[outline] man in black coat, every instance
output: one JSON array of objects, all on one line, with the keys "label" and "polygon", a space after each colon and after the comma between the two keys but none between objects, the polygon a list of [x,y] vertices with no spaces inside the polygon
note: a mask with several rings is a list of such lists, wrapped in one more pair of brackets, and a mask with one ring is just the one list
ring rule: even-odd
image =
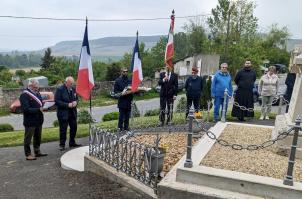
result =
[{"label": "man in black coat", "polygon": [[[285,83],[287,87],[286,92],[284,97],[287,102],[289,103],[291,99],[292,93],[296,78],[296,73],[288,73],[286,78]],[[288,112],[289,106],[289,104],[287,104],[286,108],[286,112]]]},{"label": "man in black coat", "polygon": [[186,119],[189,113],[189,110],[193,103],[195,111],[196,112],[198,112],[200,109],[200,100],[202,92],[203,86],[203,81],[201,77],[197,75],[198,73],[198,68],[194,66],[193,68],[192,66],[192,75],[187,78],[185,85],[186,94],[187,98],[187,102],[186,117]]},{"label": "man in black coat", "polygon": [[119,117],[118,123],[118,127],[120,131],[129,131],[129,121],[131,110],[131,104],[133,99],[133,95],[130,89],[126,88],[131,85],[131,81],[128,77],[128,72],[127,68],[123,68],[121,71],[121,76],[116,79],[114,85],[114,93],[116,93],[120,95],[118,99]]},{"label": "man in black coat", "polygon": [[233,117],[237,117],[239,121],[244,121],[244,117],[254,117],[254,112],[253,110],[247,111],[249,110],[243,110],[237,105],[250,109],[254,109],[253,93],[253,89],[256,78],[256,72],[252,69],[252,65],[250,60],[246,60],[244,68],[237,72],[236,76],[235,76],[234,80],[237,86],[237,89],[234,101],[234,103],[232,111],[232,115]]},{"label": "man in black coat", "polygon": [[[42,129],[42,125],[44,121],[43,112],[43,107],[42,98],[39,92],[38,93],[39,88],[39,84],[37,80],[31,79],[28,84],[28,89],[24,90],[20,97],[20,101],[23,112],[23,124],[25,128],[24,143],[24,149],[26,160],[36,160],[36,157],[46,156],[47,155],[40,152],[41,135]],[[33,145],[35,156],[31,155],[30,144],[33,136]]]},{"label": "man in black coat", "polygon": [[161,121],[160,126],[164,125],[165,120],[166,106],[167,108],[167,119],[166,124],[169,124],[172,119],[173,109],[173,103],[176,98],[178,90],[178,76],[173,71],[172,73],[172,68],[167,65],[166,67],[166,71],[161,73],[160,74],[160,78],[158,82],[158,83],[161,87],[160,94],[160,123]]},{"label": "man in black coat", "polygon": [[74,81],[73,77],[70,76],[66,78],[65,83],[61,86],[57,88],[55,95],[55,101],[57,108],[57,117],[59,122],[60,136],[60,142],[59,146],[61,151],[65,150],[66,135],[68,126],[68,124],[70,128],[70,132],[69,147],[77,147],[82,145],[76,143],[75,140],[77,129],[77,102],[78,98],[74,88],[73,87]]}]

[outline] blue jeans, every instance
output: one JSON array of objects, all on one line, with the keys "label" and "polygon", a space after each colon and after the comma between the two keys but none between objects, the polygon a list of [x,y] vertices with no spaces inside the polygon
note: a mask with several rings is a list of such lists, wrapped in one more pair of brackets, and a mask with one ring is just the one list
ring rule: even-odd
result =
[{"label": "blue jeans", "polygon": [[[214,120],[217,120],[215,121],[219,120],[219,114],[220,106],[222,107],[221,110],[221,116],[222,114],[224,99],[223,97],[215,97],[214,100]],[[226,111],[227,113],[228,101],[228,97],[226,100]]]}]

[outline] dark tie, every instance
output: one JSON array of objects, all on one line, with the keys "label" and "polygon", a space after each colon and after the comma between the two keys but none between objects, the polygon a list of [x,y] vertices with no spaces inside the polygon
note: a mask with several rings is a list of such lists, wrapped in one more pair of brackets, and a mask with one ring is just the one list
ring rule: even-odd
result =
[{"label": "dark tie", "polygon": [[73,100],[72,92],[71,88],[69,91],[68,89],[68,92],[70,100]]}]

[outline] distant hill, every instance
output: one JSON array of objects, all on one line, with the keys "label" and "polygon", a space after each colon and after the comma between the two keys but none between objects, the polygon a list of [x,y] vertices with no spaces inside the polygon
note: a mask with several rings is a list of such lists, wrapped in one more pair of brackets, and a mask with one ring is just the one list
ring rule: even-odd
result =
[{"label": "distant hill", "polygon": [[[93,40],[89,40],[90,48],[91,53],[93,57],[106,58],[122,57],[126,52],[131,52],[134,46],[135,41],[136,37],[106,37],[102,38]],[[58,56],[68,56],[66,57],[79,56],[80,54],[81,46],[83,41],[62,41],[53,46],[49,46],[52,49],[53,55]],[[139,36],[139,42],[144,42],[147,49],[151,48],[156,45],[156,44],[160,39],[160,35],[156,36]],[[36,52],[40,54],[43,54],[46,48]]]}]

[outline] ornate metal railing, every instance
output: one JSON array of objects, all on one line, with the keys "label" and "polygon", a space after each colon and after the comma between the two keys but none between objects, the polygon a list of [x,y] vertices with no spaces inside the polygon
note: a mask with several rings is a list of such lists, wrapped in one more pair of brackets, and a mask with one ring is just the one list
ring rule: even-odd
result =
[{"label": "ornate metal railing", "polygon": [[109,165],[126,174],[134,178],[148,186],[152,188],[156,191],[157,189],[158,163],[159,159],[162,155],[159,150],[158,145],[160,140],[158,136],[155,142],[155,146],[148,146],[128,139],[127,135],[122,136],[113,133],[106,130],[95,127],[91,127],[90,134],[89,155],[94,157],[105,162]]}]

